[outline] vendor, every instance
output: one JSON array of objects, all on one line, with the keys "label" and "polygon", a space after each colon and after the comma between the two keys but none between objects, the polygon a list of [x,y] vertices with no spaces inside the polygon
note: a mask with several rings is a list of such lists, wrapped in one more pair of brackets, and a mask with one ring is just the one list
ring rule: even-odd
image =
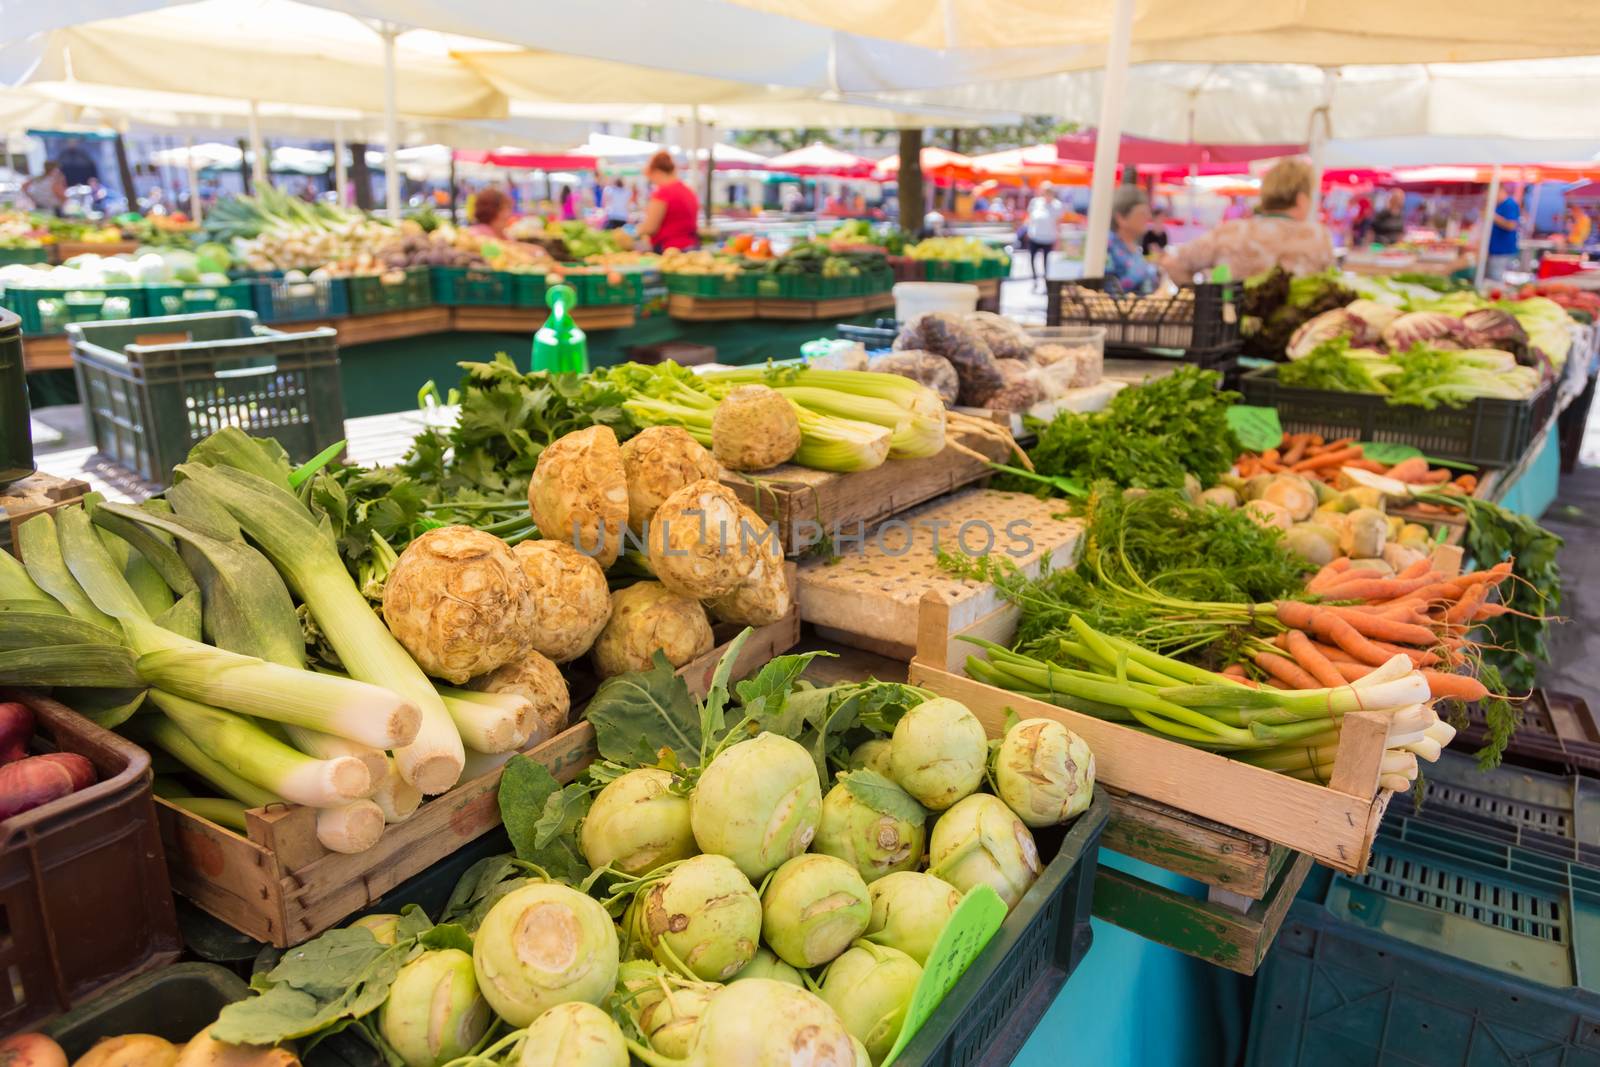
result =
[{"label": "vendor", "polygon": [[484,237],[505,239],[508,228],[514,217],[513,205],[509,196],[500,189],[490,186],[479,190],[474,197],[472,209],[473,224],[469,231]]},{"label": "vendor", "polygon": [[697,222],[699,202],[695,192],[676,177],[676,164],[666,151],[658,151],[646,165],[645,176],[654,188],[638,230],[638,237],[649,239],[654,250],[659,253],[669,249],[693,249],[699,245]]},{"label": "vendor", "polygon": [[1373,242],[1384,245],[1392,245],[1400,243],[1404,236],[1406,225],[1405,219],[1406,195],[1402,189],[1394,189],[1389,193],[1384,207],[1374,215],[1371,222]]},{"label": "vendor", "polygon": [[1332,242],[1326,229],[1311,218],[1312,167],[1301,159],[1286,159],[1273,166],[1262,179],[1259,209],[1252,217],[1225,221],[1209,233],[1183,244],[1167,256],[1163,265],[1174,280],[1186,281],[1198,273],[1220,265],[1228,267],[1234,279],[1244,279],[1278,266],[1295,275],[1313,274],[1331,267],[1334,261]]},{"label": "vendor", "polygon": [[1489,280],[1502,281],[1506,271],[1514,266],[1519,257],[1520,241],[1521,208],[1515,187],[1507,185],[1504,189],[1504,195],[1490,217],[1492,228],[1489,236],[1486,275]]},{"label": "vendor", "polygon": [[1141,251],[1141,242],[1152,221],[1150,204],[1144,192],[1136,186],[1120,185],[1113,196],[1111,228],[1108,238],[1105,277],[1106,290],[1145,294],[1153,291],[1160,278],[1160,271],[1156,264],[1145,258]]}]

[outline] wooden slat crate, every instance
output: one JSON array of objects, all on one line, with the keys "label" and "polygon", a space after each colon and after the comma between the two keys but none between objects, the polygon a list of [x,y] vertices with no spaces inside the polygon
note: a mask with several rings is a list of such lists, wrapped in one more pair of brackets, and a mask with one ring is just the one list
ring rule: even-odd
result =
[{"label": "wooden slat crate", "polygon": [[[174,889],[214,916],[258,940],[285,947],[306,941],[376,901],[382,894],[500,824],[497,793],[501,772],[498,768],[423,804],[411,819],[388,828],[374,849],[348,856],[327,851],[316,841],[314,810],[295,806],[279,806],[247,812],[247,832],[242,836],[157,798],[159,822]],[[595,757],[593,729],[581,720],[563,732],[526,752],[547,767],[558,781],[569,782]],[[742,679],[799,640],[798,613],[792,612],[783,621],[757,629],[742,649],[731,676]],[[727,641],[677,671],[697,697],[704,696]]]},{"label": "wooden slat crate", "polygon": [[802,617],[835,642],[861,646],[906,661],[914,656],[923,597],[937,597],[949,613],[950,623],[958,629],[989,609],[992,587],[985,583],[958,578],[941,569],[935,549],[952,554],[994,554],[1028,573],[1036,573],[1046,556],[1063,566],[1071,561],[1083,526],[1077,519],[1055,519],[1061,503],[1042,500],[1031,495],[970,488],[900,514],[871,531],[862,544],[832,560],[810,559],[801,565],[798,597]]},{"label": "wooden slat crate", "polygon": [[48,474],[37,472],[0,489],[0,551],[15,551],[12,529],[33,515],[53,511],[79,501],[92,487],[81,479],[64,479]]},{"label": "wooden slat crate", "polygon": [[738,299],[710,298],[675,293],[668,296],[667,313],[669,317],[686,321],[724,321],[752,319],[756,317],[756,302],[754,298]]},{"label": "wooden slat crate", "polygon": [[835,320],[863,313],[867,309],[864,297],[841,297],[823,300],[808,300],[765,298],[756,301],[756,317],[766,319],[797,320],[831,319]]},{"label": "wooden slat crate", "polygon": [[[948,447],[936,455],[919,459],[889,460],[870,470],[846,473],[821,471],[790,464],[755,474],[726,472],[721,480],[763,519],[777,525],[780,542],[786,555],[796,555],[824,541],[835,529],[854,534],[858,527],[879,522],[929,500],[988,479],[993,472],[987,464]],[[1006,448],[986,438],[963,436],[963,445],[1001,462],[1006,458]]]},{"label": "wooden slat crate", "polygon": [[982,655],[978,647],[958,639],[963,633],[1004,644],[1014,636],[1018,614],[992,588],[955,608],[936,597],[927,597],[921,606],[917,653],[908,674],[911,682],[963,702],[995,736],[1002,731],[1008,714],[1056,719],[1084,738],[1096,754],[1098,777],[1103,783],[1307,854],[1327,866],[1355,875],[1365,869],[1375,831],[1392,794],[1378,788],[1378,772],[1387,738],[1387,720],[1378,713],[1358,712],[1344,716],[1331,783],[1325,786],[1295,779],[975,681],[964,673],[968,655]]}]

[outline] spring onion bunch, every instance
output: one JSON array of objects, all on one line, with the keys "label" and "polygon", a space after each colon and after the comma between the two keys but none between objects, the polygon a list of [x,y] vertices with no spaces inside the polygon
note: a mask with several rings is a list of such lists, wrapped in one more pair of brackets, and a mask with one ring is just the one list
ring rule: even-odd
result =
[{"label": "spring onion bunch", "polygon": [[1326,783],[1331,776],[1342,717],[1351,711],[1377,711],[1389,716],[1389,731],[1379,787],[1405,792],[1417,775],[1416,759],[1435,760],[1456,732],[1433,711],[1427,681],[1402,654],[1359,681],[1335,688],[1287,691],[1254,687],[1149,650],[1128,640],[1099,633],[1075,615],[1069,622],[1075,640],[1060,639],[1055,662],[1035,658],[974,637],[962,638],[983,648],[986,657],[968,657],[966,673],[978,681],[1179,742],[1228,755],[1294,777]]}]

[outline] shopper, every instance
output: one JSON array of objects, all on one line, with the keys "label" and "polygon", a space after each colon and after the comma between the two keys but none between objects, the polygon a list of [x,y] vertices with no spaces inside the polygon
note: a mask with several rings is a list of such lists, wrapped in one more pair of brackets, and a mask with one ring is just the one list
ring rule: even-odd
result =
[{"label": "shopper", "polygon": [[1588,213],[1578,206],[1571,206],[1568,212],[1569,222],[1566,234],[1566,244],[1575,252],[1582,251],[1589,240],[1593,225]]},{"label": "shopper", "polygon": [[1165,251],[1169,243],[1169,235],[1166,228],[1166,216],[1163,209],[1153,208],[1149,227],[1142,236],[1140,242],[1140,250],[1146,256]]},{"label": "shopper", "polygon": [[46,161],[41,174],[24,183],[23,190],[35,209],[42,213],[59,215],[67,197],[67,182],[59,164],[54,161]]},{"label": "shopper", "polygon": [[602,198],[602,206],[605,216],[604,229],[619,229],[629,221],[631,202],[631,197],[621,178],[616,178],[613,183],[604,187]]},{"label": "shopper", "polygon": [[563,220],[572,220],[577,217],[576,206],[576,199],[570,186],[563,185],[559,189],[557,198],[559,206],[560,215]]},{"label": "shopper", "polygon": [[1329,232],[1311,217],[1312,168],[1304,160],[1292,159],[1280,161],[1263,177],[1258,211],[1253,216],[1225,221],[1215,229],[1175,249],[1163,262],[1169,276],[1181,282],[1217,266],[1226,266],[1234,279],[1243,279],[1277,266],[1295,275],[1317,273],[1333,265],[1333,249]]},{"label": "shopper", "polygon": [[1042,288],[1042,281],[1048,279],[1048,261],[1058,242],[1060,221],[1066,209],[1054,194],[1052,182],[1045,180],[1040,183],[1037,194],[1029,203],[1027,211],[1026,234],[1029,253],[1031,276],[1036,284],[1035,289]]},{"label": "shopper", "polygon": [[1496,281],[1503,280],[1505,272],[1516,262],[1520,249],[1520,231],[1521,209],[1514,187],[1506,186],[1505,195],[1496,207],[1491,219],[1492,228],[1489,239],[1487,260],[1485,268],[1487,278]]},{"label": "shopper", "polygon": [[472,216],[474,224],[470,227],[470,231],[481,236],[505,239],[507,228],[513,219],[514,213],[510,197],[497,187],[489,186],[481,189],[474,196],[472,206]]},{"label": "shopper", "polygon": [[1140,244],[1152,221],[1152,214],[1148,199],[1143,191],[1136,186],[1120,185],[1113,195],[1111,229],[1108,238],[1105,278],[1105,288],[1109,291],[1144,294],[1153,291],[1160,277],[1160,269],[1142,254]]},{"label": "shopper", "polygon": [[1395,189],[1389,192],[1384,207],[1375,213],[1371,221],[1372,238],[1375,243],[1386,245],[1400,244],[1404,236],[1406,225],[1406,195],[1403,190]]},{"label": "shopper", "polygon": [[639,236],[650,240],[655,251],[660,252],[669,248],[692,249],[699,245],[697,222],[700,204],[694,191],[676,177],[676,164],[667,152],[659,151],[646,163],[645,176],[654,188],[638,231]]}]

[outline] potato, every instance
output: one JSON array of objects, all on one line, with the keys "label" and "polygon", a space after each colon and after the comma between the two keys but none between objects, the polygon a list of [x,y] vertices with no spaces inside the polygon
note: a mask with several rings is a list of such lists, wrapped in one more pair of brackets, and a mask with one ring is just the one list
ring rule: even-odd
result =
[{"label": "potato", "polygon": [[673,667],[680,667],[714,648],[714,640],[710,623],[705,610],[697,600],[676,595],[659,582],[646,581],[617,591],[612,596],[613,608],[611,618],[590,651],[596,670],[603,677],[650,668],[655,651],[661,651]]},{"label": "potato", "polygon": [[614,433],[609,427],[596,426],[566,434],[542,451],[529,485],[529,513],[545,539],[567,541],[605,567],[610,567],[622,550],[622,532],[628,518],[628,486],[621,451]]},{"label": "potato", "polygon": [[628,524],[633,530],[642,532],[663,501],[677,490],[694,481],[719,478],[721,470],[713,455],[680,426],[657,426],[647,428],[620,446],[628,492]]},{"label": "potato", "polygon": [[175,1061],[172,1067],[301,1067],[298,1058],[289,1050],[276,1047],[227,1044],[214,1039],[205,1030],[189,1041]]},{"label": "potato", "polygon": [[48,1036],[37,1033],[24,1033],[10,1036],[0,1041],[0,1067],[67,1067],[67,1059],[61,1047]]},{"label": "potato", "polygon": [[164,1038],[147,1034],[129,1034],[102,1040],[74,1063],[74,1067],[173,1067],[180,1050]]}]

